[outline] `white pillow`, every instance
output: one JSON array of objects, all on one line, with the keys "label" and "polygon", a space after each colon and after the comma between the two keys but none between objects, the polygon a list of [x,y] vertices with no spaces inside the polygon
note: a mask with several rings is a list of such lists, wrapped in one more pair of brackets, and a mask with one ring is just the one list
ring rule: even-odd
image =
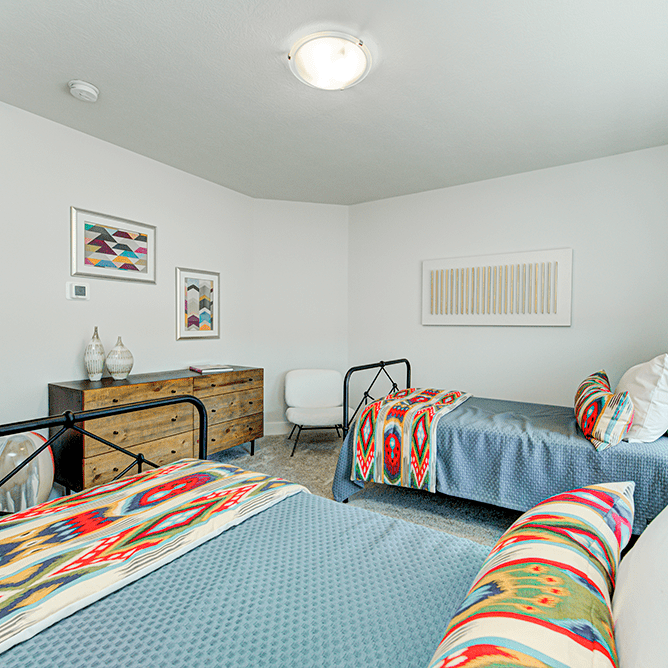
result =
[{"label": "white pillow", "polygon": [[668,429],[668,354],[662,354],[647,362],[634,366],[623,375],[614,393],[628,392],[634,405],[635,412],[633,421],[625,439],[631,442],[652,442],[665,434]]},{"label": "white pillow", "polygon": [[614,633],[620,668],[645,668],[665,666],[668,660],[668,509],[664,509],[649,525],[641,535],[635,545],[622,560],[617,575],[613,601]]}]

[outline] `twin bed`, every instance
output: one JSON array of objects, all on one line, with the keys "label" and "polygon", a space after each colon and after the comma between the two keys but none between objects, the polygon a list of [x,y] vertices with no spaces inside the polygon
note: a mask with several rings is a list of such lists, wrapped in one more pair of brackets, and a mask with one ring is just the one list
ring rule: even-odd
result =
[{"label": "twin bed", "polygon": [[[632,668],[640,652],[664,652],[657,637],[647,641],[633,624],[638,608],[654,611],[652,606],[626,600],[629,591],[639,591],[630,573],[623,584],[626,599],[618,606],[625,633],[612,635],[614,595],[620,553],[630,536],[633,519],[633,484],[597,485],[543,501],[518,520],[492,550],[465,539],[311,495],[301,487],[218,463],[206,462],[205,446],[198,460],[186,460],[38,506],[0,521],[0,666],[184,666],[387,667],[568,666],[616,666],[616,645],[625,667]],[[469,400],[450,415],[467,408],[474,413],[455,421],[458,443],[448,455],[465,460],[467,449],[482,454],[490,446],[480,434],[476,446],[466,446],[467,431],[481,418],[496,425],[485,400]],[[509,483],[493,483],[488,472],[478,471],[484,486],[511,507],[529,504]],[[475,489],[448,477],[445,457],[437,483],[471,498]],[[518,439],[513,458],[535,449],[534,435]],[[662,515],[648,530],[668,542],[668,526]],[[518,563],[532,583],[514,587]],[[554,470],[563,462],[552,452],[541,465]],[[511,410],[514,436],[524,422]],[[583,622],[583,610],[598,610],[596,619]],[[540,594],[528,605],[525,593],[537,587]],[[591,606],[580,599],[593,593],[597,599]],[[624,562],[642,548],[643,535]],[[337,470],[338,485],[351,483]],[[608,482],[604,469],[596,483]],[[546,628],[556,641],[545,642]],[[523,596],[518,610],[514,595]],[[510,420],[503,417],[503,434]]]},{"label": "twin bed", "polygon": [[[605,450],[596,450],[578,427],[573,408],[484,398],[472,396],[440,419],[437,428],[436,492],[520,511],[525,511],[553,494],[603,481],[636,481],[634,533],[640,534],[668,503],[668,437],[664,436],[651,443],[630,443],[623,441]],[[354,471],[356,429],[348,428],[340,454],[332,488],[334,500],[345,501],[365,486]],[[410,367],[406,359],[353,368],[368,369],[377,367],[385,373],[389,365],[406,366],[406,387],[410,386]],[[353,378],[351,374],[346,376],[346,384]],[[393,391],[399,387],[393,380]],[[369,397],[371,387],[364,394]]]},{"label": "twin bed", "polygon": [[[205,446],[198,460],[184,460],[155,470],[143,461],[144,472],[30,508],[0,520],[0,663],[3,667],[58,666],[76,667],[155,666],[285,667],[426,666],[448,623],[489,550],[481,545],[440,532],[315,496],[300,486],[205,459]],[[91,412],[29,422],[30,429],[59,426],[91,431]],[[26,424],[0,426],[0,435],[21,431]],[[129,408],[98,410],[96,419]],[[206,413],[201,411],[201,425],[206,435]]]}]

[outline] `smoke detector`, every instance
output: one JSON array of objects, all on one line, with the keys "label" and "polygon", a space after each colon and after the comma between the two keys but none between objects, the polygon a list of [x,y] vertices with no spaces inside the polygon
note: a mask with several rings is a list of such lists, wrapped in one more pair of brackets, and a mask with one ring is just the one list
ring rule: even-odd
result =
[{"label": "smoke detector", "polygon": [[78,99],[88,102],[96,102],[99,95],[99,91],[97,87],[87,82],[80,80],[71,80],[68,84],[71,94]]}]

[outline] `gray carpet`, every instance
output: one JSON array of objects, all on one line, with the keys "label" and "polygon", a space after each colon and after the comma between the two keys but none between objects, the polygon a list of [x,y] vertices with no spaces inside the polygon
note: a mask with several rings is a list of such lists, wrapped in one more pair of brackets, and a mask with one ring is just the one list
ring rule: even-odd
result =
[{"label": "gray carpet", "polygon": [[[444,495],[368,483],[365,488],[350,499],[349,504],[471,539],[479,543],[491,546],[508,526],[519,516],[518,512]],[[341,442],[332,429],[302,432],[294,457],[290,457],[294,441],[284,436],[266,436],[256,441],[255,455],[251,458],[249,444],[212,454],[210,458],[247,469],[297,482],[308,488],[312,493],[332,499],[331,487]]]}]

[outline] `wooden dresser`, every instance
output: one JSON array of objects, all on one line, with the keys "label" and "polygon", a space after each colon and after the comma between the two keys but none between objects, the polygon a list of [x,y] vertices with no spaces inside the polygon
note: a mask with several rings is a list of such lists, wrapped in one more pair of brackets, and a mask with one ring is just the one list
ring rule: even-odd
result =
[{"label": "wooden dresser", "polygon": [[[106,377],[96,382],[85,380],[49,384],[49,414],[54,415],[69,411],[76,412],[180,395],[192,395],[201,399],[207,408],[208,426],[208,454],[247,442],[251,442],[251,454],[254,454],[254,440],[263,436],[263,368],[235,367],[230,371],[214,374],[200,374],[186,370],[128,376],[127,380],[117,381]],[[185,457],[196,457],[199,449],[197,412],[188,402],[118,416],[99,419],[82,426],[99,436],[161,465]],[[77,491],[110,481],[131,462],[128,457],[91,438],[70,431],[53,444],[56,482]]]}]

